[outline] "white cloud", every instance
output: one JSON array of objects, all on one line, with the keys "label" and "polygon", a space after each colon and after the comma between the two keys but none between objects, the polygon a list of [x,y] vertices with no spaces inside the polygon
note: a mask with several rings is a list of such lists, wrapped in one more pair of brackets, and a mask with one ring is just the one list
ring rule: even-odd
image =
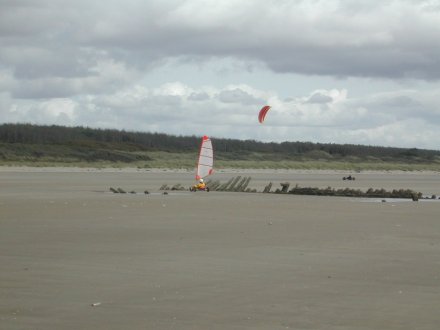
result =
[{"label": "white cloud", "polygon": [[[69,99],[59,99],[43,100],[38,103],[23,100],[18,103],[10,102],[6,120],[11,121],[22,121],[40,123],[55,123],[67,125],[85,125],[95,127],[127,129],[139,131],[156,131],[179,135],[208,134],[212,136],[282,142],[294,140],[320,142],[347,143],[378,145],[413,146],[429,148],[436,148],[436,137],[440,114],[435,103],[431,103],[436,96],[428,92],[415,99],[412,91],[405,91],[374,95],[364,98],[349,98],[347,90],[316,90],[305,96],[284,101],[275,94],[269,97],[272,107],[263,125],[258,123],[257,114],[263,103],[258,104],[245,101],[257,99],[266,93],[247,86],[246,91],[237,87],[231,90],[229,85],[223,89],[209,88],[197,89],[175,81],[150,90],[140,85],[107,95],[80,97],[73,101]],[[218,96],[233,91],[232,101],[227,103]],[[325,96],[325,102],[307,102],[316,95]],[[422,118],[412,107],[414,103],[426,112]],[[195,95],[203,95],[202,99],[191,97]]]},{"label": "white cloud", "polygon": [[77,104],[73,101],[69,99],[51,99],[36,103],[22,102],[16,103],[10,102],[9,105],[8,110],[4,112],[4,122],[21,122],[39,124],[73,125],[76,121]]}]

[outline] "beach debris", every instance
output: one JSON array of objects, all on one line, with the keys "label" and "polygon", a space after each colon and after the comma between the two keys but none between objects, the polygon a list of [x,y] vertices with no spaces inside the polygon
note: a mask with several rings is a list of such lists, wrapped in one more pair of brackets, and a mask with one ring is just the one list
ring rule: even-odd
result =
[{"label": "beach debris", "polygon": [[219,180],[214,180],[216,181],[210,180],[209,179],[206,183],[206,186],[209,187],[210,190],[214,191],[218,189],[220,185],[221,184]]},{"label": "beach debris", "polygon": [[281,190],[279,189],[276,190],[275,193],[288,193],[288,189],[290,185],[290,183],[286,182],[284,183],[280,183],[280,184],[282,188]]},{"label": "beach debris", "polygon": [[240,179],[241,179],[241,176],[237,176],[232,182],[230,186],[225,190],[230,191],[235,191],[235,187]]},{"label": "beach debris", "polygon": [[230,184],[231,184],[234,179],[234,177],[230,179],[226,182],[226,183],[219,186],[217,190],[222,191],[228,190],[227,189]]},{"label": "beach debris", "polygon": [[171,190],[185,190],[185,188],[179,183],[171,187]]},{"label": "beach debris", "polygon": [[158,189],[161,190],[173,190],[173,191],[177,190],[181,191],[185,190],[185,187],[181,185],[183,184],[178,183],[172,186],[171,187],[166,184],[164,184]]},{"label": "beach debris", "polygon": [[[289,190],[290,186],[290,182],[280,183],[282,189],[276,189],[274,193],[280,193],[302,195],[331,196],[356,197],[367,198],[383,198],[381,202],[386,202],[385,198],[404,198],[411,199],[416,202],[420,198],[425,198],[421,192],[417,192],[409,189],[395,189],[391,191],[388,191],[382,188],[378,189],[369,188],[365,192],[359,189],[343,188],[336,189],[329,186],[325,188],[311,187],[301,187],[297,184]],[[211,191],[245,192],[257,192],[256,189],[247,188],[251,180],[251,177],[246,177],[238,176],[230,178],[227,182],[222,184],[220,181],[207,181],[207,185]],[[160,190],[186,190],[181,184],[176,184],[170,188],[167,184],[161,186]],[[269,182],[262,191],[264,193],[271,193],[271,190],[273,183]],[[436,199],[437,195],[433,195],[425,199]],[[351,176],[351,181],[355,178]],[[164,195],[168,193],[163,192]]]},{"label": "beach debris", "polygon": [[[241,192],[257,192],[257,190],[248,188],[248,186],[252,178],[250,177],[244,177],[238,176],[230,178],[227,182],[222,184],[219,180],[207,180],[206,185],[209,189],[209,191],[220,191]],[[165,184],[160,187],[160,190],[186,190],[180,183],[175,185],[170,188],[169,186]]]},{"label": "beach debris", "polygon": [[271,189],[272,185],[272,182],[271,182],[264,188],[263,193],[269,193]]},{"label": "beach debris", "polygon": [[243,191],[241,190],[242,188],[242,187],[245,183],[247,179],[248,178],[244,177],[237,183],[237,185],[234,189],[234,191],[238,192],[239,191]]},{"label": "beach debris", "polygon": [[102,304],[100,303],[102,302],[96,302],[91,304],[92,307],[96,307]]},{"label": "beach debris", "polygon": [[243,177],[241,181],[240,181],[238,185],[238,186],[233,190],[239,192],[244,192],[246,189],[251,179],[251,177]]},{"label": "beach debris", "polygon": [[408,189],[403,189],[388,191],[382,188],[380,189],[376,189],[370,188],[366,191],[362,191],[359,189],[353,189],[347,188],[335,189],[328,187],[323,189],[315,187],[300,187],[298,184],[288,192],[292,194],[303,195],[333,196],[356,197],[381,198],[406,198],[416,200],[422,196],[422,192],[416,192],[412,190]]},{"label": "beach debris", "polygon": [[163,184],[159,189],[160,190],[169,190],[170,189],[167,184]]},{"label": "beach debris", "polygon": [[234,178],[230,178],[226,183],[222,183],[218,180],[209,180],[205,182],[207,187],[209,186],[209,189],[212,191],[225,191],[225,188],[231,183]]}]

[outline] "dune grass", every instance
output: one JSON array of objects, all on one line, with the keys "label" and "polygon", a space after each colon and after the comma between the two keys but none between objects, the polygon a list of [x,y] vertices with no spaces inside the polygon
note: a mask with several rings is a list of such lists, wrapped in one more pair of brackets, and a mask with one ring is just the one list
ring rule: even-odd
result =
[{"label": "dune grass", "polygon": [[[175,136],[163,134],[94,129],[81,127],[41,126],[26,124],[2,124],[0,128],[0,166],[58,166],[126,168],[154,168],[193,169],[197,160],[200,138],[195,136]],[[323,169],[359,171],[365,170],[440,171],[440,151],[411,148],[399,148],[372,146],[327,144],[318,144],[307,142],[266,143],[250,140],[215,139],[215,168],[286,169]]]},{"label": "dune grass", "polygon": [[[287,159],[266,160],[257,159],[251,158],[238,160],[230,159],[216,159],[214,164],[217,169],[233,168],[240,169],[287,169],[310,170],[340,170],[357,172],[362,171],[389,171],[393,170],[408,171],[436,171],[440,172],[440,161],[410,163],[373,160],[369,161],[352,159],[344,160],[321,160],[305,159],[301,160]],[[136,168],[143,169],[154,168],[185,169],[190,170],[195,168],[197,159],[197,154],[193,153],[182,153],[158,151],[152,152],[139,152],[132,154],[132,158],[124,161],[114,160],[116,161],[100,160],[86,161],[72,157],[56,157],[56,155],[41,157],[30,156],[26,157],[18,157],[14,159],[0,160],[0,166],[20,166],[43,167],[64,167],[97,168]]]}]

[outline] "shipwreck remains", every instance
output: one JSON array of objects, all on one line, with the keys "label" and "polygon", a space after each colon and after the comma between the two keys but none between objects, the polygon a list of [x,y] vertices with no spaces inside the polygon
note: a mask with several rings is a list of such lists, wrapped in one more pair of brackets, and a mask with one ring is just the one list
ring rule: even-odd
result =
[{"label": "shipwreck remains", "polygon": [[[297,184],[291,188],[289,182],[280,183],[281,188],[274,189],[276,191],[271,191],[273,184],[274,183],[270,182],[259,192],[266,193],[305,195],[325,196],[346,197],[379,198],[398,198],[409,199],[416,201],[422,198],[427,199],[422,193],[409,189],[396,189],[389,191],[382,188],[378,189],[369,188],[365,192],[359,189],[345,188],[333,188],[329,186],[324,188],[312,187],[302,187]],[[253,189],[249,187],[251,180],[251,176],[238,176],[231,178],[227,181],[223,183],[218,180],[207,180],[206,184],[210,191],[229,192],[249,192],[256,193],[258,189]],[[164,184],[158,189],[167,195],[169,191],[181,191],[188,190],[182,184],[178,183],[171,186]],[[110,192],[123,194],[127,192],[121,188],[114,188],[110,187]],[[429,199],[436,199],[437,195],[432,195]],[[145,190],[143,194],[149,194],[149,190]],[[130,193],[136,194],[135,190]]]},{"label": "shipwreck remains", "polygon": [[[378,189],[369,188],[365,192],[359,189],[345,188],[336,189],[331,187],[320,188],[316,187],[301,187],[297,184],[289,190],[290,186],[289,182],[280,183],[281,187],[271,191],[274,183],[270,182],[268,183],[261,192],[264,193],[289,194],[300,195],[332,196],[341,197],[353,197],[376,198],[400,198],[411,199],[415,201],[422,197],[422,193],[407,189],[392,190],[388,191],[382,188]],[[206,183],[210,190],[211,191],[240,192],[259,192],[255,189],[249,188],[251,177],[236,176],[223,183],[218,180],[208,180]],[[170,188],[166,185],[162,185],[160,190],[182,190],[182,186],[178,184]]]}]

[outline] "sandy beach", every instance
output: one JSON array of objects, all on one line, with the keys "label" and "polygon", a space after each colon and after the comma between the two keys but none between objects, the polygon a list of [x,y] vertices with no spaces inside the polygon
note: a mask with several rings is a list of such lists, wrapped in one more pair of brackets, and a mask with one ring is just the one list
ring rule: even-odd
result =
[{"label": "sandy beach", "polygon": [[[163,184],[181,184],[189,187],[193,182],[193,173],[185,170],[107,170],[60,168],[0,168],[0,329],[288,329],[438,329],[440,316],[440,200],[404,201],[382,201],[351,198],[303,196],[251,193],[175,191],[164,196],[158,188]],[[278,171],[222,170],[215,173],[212,178],[223,181],[238,175],[253,177],[249,186],[260,190],[271,181],[277,188],[282,181],[311,187],[409,189],[440,196],[440,173],[370,172],[354,173],[356,181],[342,181],[342,176],[353,173],[329,171]],[[109,187],[119,187],[137,194],[112,194]]]}]

